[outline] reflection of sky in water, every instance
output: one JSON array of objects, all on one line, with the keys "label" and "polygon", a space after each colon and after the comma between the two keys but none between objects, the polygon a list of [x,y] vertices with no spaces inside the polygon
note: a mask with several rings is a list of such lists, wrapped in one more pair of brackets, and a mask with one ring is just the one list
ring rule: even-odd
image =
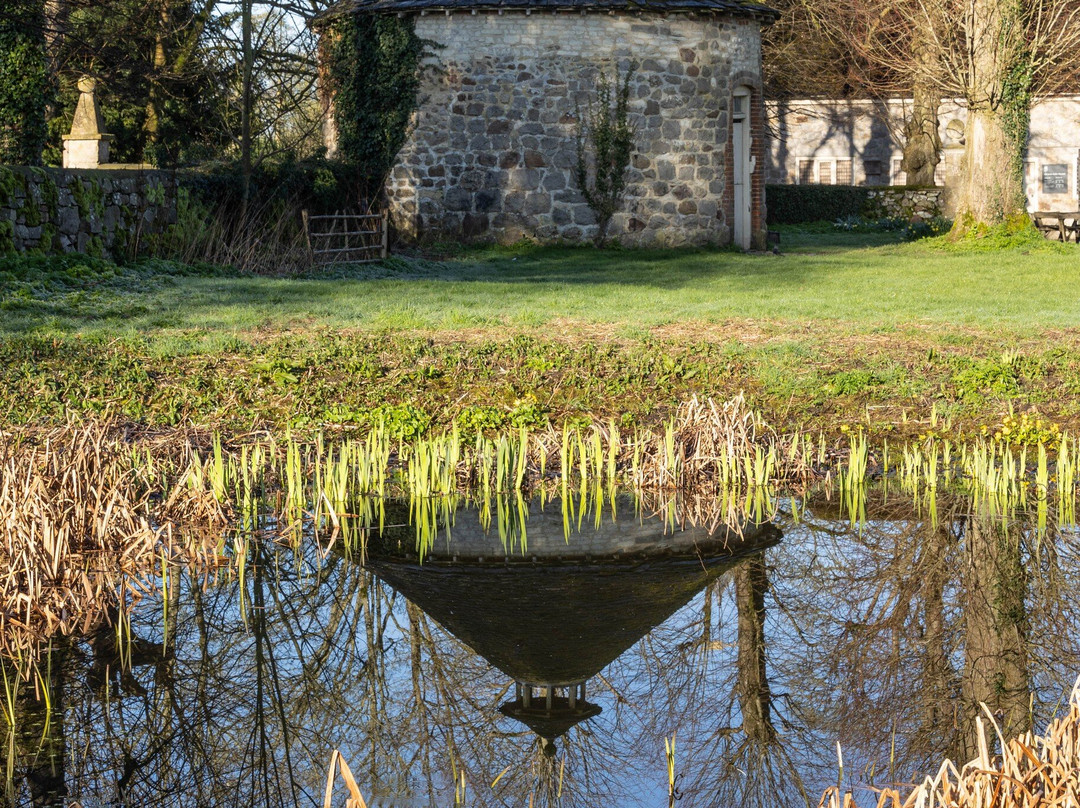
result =
[{"label": "reflection of sky in water", "polygon": [[[561,777],[563,806],[664,805],[667,801],[664,739],[675,736],[680,806],[801,804],[803,787],[815,805],[822,789],[836,781],[835,741],[843,743],[848,781],[881,785],[928,771],[963,742],[965,676],[975,663],[963,640],[972,623],[971,529],[962,509],[940,514],[937,527],[909,511],[867,522],[858,532],[823,502],[795,522],[781,514],[784,542],[765,551],[764,648],[755,640],[753,599],[764,583],[741,567],[723,573],[588,683],[589,696],[604,712],[568,731],[554,760],[544,756],[532,732],[496,710],[514,692],[510,681],[383,582],[334,554],[319,564],[284,553],[247,567],[243,612],[236,580],[175,587],[168,612],[170,658],[161,661],[145,643],[164,643],[161,603],[148,600],[135,612],[136,666],[130,677],[94,669],[90,642],[69,653],[64,691],[68,790],[88,807],[117,799],[120,788],[131,805],[320,805],[331,750],[340,747],[367,796],[411,794],[419,805],[453,805],[455,772],[465,772],[467,806],[549,804]],[[1040,725],[1064,697],[1080,665],[1069,627],[1076,626],[1076,535],[1071,533],[1025,548],[1027,623],[1025,653]],[[747,738],[741,711],[749,695],[771,700],[771,725],[763,738]],[[466,513],[457,517],[454,540],[467,547]],[[622,536],[645,538],[630,510]],[[928,664],[931,647],[942,648],[944,668]],[[943,631],[927,630],[936,602]],[[763,652],[768,684],[753,675]],[[532,549],[542,553],[539,528]],[[106,710],[104,680],[112,682]],[[571,628],[553,624],[554,637]]]}]

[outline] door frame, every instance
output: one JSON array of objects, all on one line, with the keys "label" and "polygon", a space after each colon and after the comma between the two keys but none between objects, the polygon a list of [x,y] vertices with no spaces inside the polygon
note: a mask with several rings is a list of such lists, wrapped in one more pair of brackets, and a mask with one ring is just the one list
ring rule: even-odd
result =
[{"label": "door frame", "polygon": [[739,86],[733,92],[731,105],[732,135],[731,139],[732,151],[733,214],[732,229],[732,242],[746,251],[752,246],[752,210],[753,200],[752,177],[755,166],[751,153],[751,113],[752,89],[747,86]]}]

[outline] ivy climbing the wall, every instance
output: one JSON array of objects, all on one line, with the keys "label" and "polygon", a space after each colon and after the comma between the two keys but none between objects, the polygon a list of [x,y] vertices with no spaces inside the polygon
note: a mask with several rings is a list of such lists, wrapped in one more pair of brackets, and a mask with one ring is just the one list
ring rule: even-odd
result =
[{"label": "ivy climbing the wall", "polygon": [[46,108],[50,95],[51,85],[46,62],[44,30],[44,6],[42,0],[3,0],[3,10],[0,14],[0,163],[39,165],[47,137]]},{"label": "ivy climbing the wall", "polygon": [[421,63],[429,44],[417,36],[411,19],[380,15],[350,14],[334,20],[323,34],[327,39],[327,77],[333,95],[334,113],[338,136],[338,157],[356,169],[360,193],[370,199],[377,197],[409,132],[410,119],[416,108],[421,75]]}]

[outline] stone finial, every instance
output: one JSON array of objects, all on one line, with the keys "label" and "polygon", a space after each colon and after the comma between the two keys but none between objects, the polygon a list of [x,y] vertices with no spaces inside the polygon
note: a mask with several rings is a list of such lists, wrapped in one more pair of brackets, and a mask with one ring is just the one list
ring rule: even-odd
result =
[{"label": "stone finial", "polygon": [[109,161],[110,144],[115,139],[113,135],[104,134],[104,121],[96,97],[96,81],[90,77],[82,77],[78,83],[80,96],[75,113],[70,134],[63,137],[64,145],[63,162],[64,168],[96,168]]}]

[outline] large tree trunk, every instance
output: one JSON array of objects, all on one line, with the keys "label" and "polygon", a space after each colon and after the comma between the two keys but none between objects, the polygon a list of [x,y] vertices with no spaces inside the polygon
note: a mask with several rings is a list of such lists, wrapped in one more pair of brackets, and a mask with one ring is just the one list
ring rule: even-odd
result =
[{"label": "large tree trunk", "polygon": [[334,91],[331,78],[330,63],[332,56],[334,38],[340,36],[333,25],[326,25],[317,30],[318,40],[318,68],[316,89],[322,117],[322,136],[327,158],[332,159],[337,158],[338,148],[338,131],[334,101]]},{"label": "large tree trunk", "polygon": [[241,220],[246,218],[249,200],[252,175],[252,125],[254,82],[253,19],[253,0],[244,0],[241,4],[242,60],[241,162],[243,194]]},{"label": "large tree trunk", "polygon": [[[905,144],[901,168],[907,175],[907,184],[931,187],[935,185],[935,170],[941,158],[941,142],[938,130],[938,112],[940,104],[940,94],[929,81],[920,81],[914,86],[911,112],[905,126]],[[922,75],[927,75],[926,71],[935,69],[935,60],[930,49],[923,46],[917,55]]]},{"label": "large tree trunk", "polygon": [[1023,192],[1021,179],[1012,168],[1015,158],[1015,146],[1005,132],[1000,112],[984,106],[969,109],[966,130],[966,141],[961,174],[961,182],[956,208],[961,218],[968,218],[970,223],[999,223],[1005,218],[1022,210]]},{"label": "large tree trunk", "polygon": [[[964,583],[965,601],[964,605],[965,643],[962,689],[963,710],[962,731],[967,759],[974,758],[978,749],[978,737],[975,719],[984,715],[979,704],[984,704],[995,713],[1006,740],[1030,728],[1030,684],[1027,668],[1027,623],[1025,607],[1026,579],[1018,536],[1004,533],[998,525],[981,523],[978,516],[969,517],[966,533],[967,560]],[[988,726],[988,742],[993,743],[993,730]]]},{"label": "large tree trunk", "polygon": [[969,62],[967,95],[968,113],[961,188],[956,207],[961,228],[973,223],[996,224],[1024,209],[1021,154],[1027,141],[1026,108],[1023,112],[1023,131],[1008,132],[1007,116],[1017,113],[1015,105],[1018,97],[1026,97],[1027,88],[1006,87],[1006,79],[1025,57],[1023,8],[1016,0],[970,0],[965,25],[969,38]]},{"label": "large tree trunk", "polygon": [[772,721],[771,696],[766,661],[765,621],[766,617],[765,596],[768,589],[768,575],[763,554],[747,560],[734,571],[737,612],[738,651],[737,656],[737,688],[743,731],[747,738],[760,744],[770,744],[776,740],[776,732]]},{"label": "large tree trunk", "polygon": [[59,106],[56,91],[61,65],[61,53],[68,24],[69,10],[68,0],[46,0],[45,7],[46,21],[45,38],[49,77],[53,88],[46,109],[46,120],[54,120],[59,114]]},{"label": "large tree trunk", "polygon": [[169,6],[169,0],[162,0],[158,9],[152,73],[149,85],[146,109],[146,121],[144,126],[147,136],[147,144],[154,153],[155,161],[160,161],[160,155],[156,154],[156,148],[159,144],[162,112],[164,102],[161,85],[167,64],[166,39],[172,26],[171,12]]},{"label": "large tree trunk", "polygon": [[956,673],[950,654],[947,597],[953,582],[954,545],[953,520],[948,518],[937,525],[927,523],[919,569],[923,585],[921,595],[923,607],[923,647],[921,687],[917,696],[922,702],[922,720],[915,736],[929,758],[943,755],[955,761],[965,753],[964,742],[956,731]]}]

